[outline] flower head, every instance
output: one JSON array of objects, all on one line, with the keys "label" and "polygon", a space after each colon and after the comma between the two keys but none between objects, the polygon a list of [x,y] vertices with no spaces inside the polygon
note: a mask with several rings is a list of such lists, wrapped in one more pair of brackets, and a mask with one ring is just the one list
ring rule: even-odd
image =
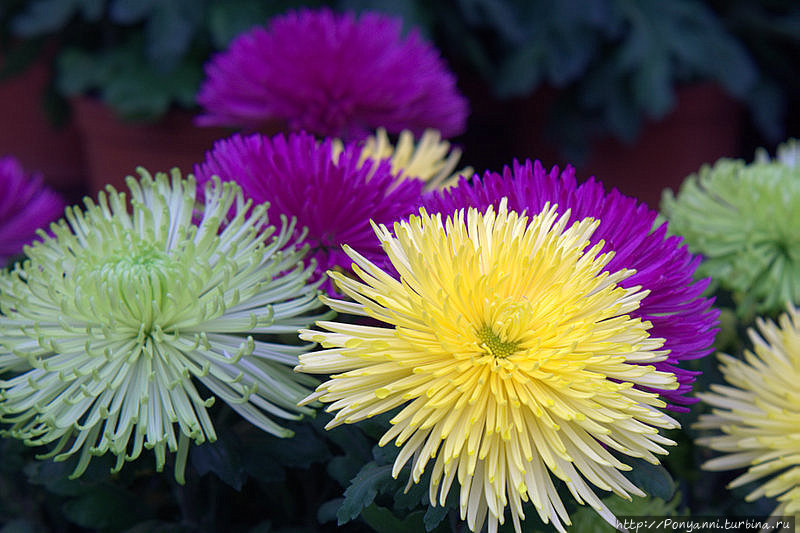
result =
[{"label": "flower head", "polygon": [[[235,180],[243,189],[245,194],[258,202],[270,201],[271,212],[298,219],[298,227],[308,228],[303,240],[311,249],[310,255],[317,261],[316,277],[322,277],[328,269],[350,270],[351,261],[340,247],[345,243],[358,247],[366,257],[376,259],[384,255],[370,227],[370,219],[380,223],[389,223],[413,211],[419,200],[423,183],[419,180],[405,180],[392,172],[389,160],[376,161],[362,157],[362,148],[352,143],[344,147],[335,158],[332,140],[318,141],[308,133],[280,135],[270,138],[257,134],[243,137],[238,135],[219,141],[207,155],[204,163],[195,168],[198,182],[204,183],[216,175],[223,180]],[[325,290],[333,290],[330,282],[326,280]]]},{"label": "flower head", "polygon": [[743,360],[720,353],[721,370],[728,385],[711,385],[711,392],[701,394],[701,400],[713,407],[712,414],[701,415],[697,428],[715,430],[717,435],[701,438],[696,442],[726,454],[704,463],[703,468],[709,470],[748,469],[728,486],[734,488],[759,480],[764,482],[747,495],[746,501],[753,501],[763,497],[777,498],[778,504],[772,515],[779,516],[800,514],[800,394],[796,385],[800,380],[800,315],[797,309],[790,306],[787,314],[781,316],[778,323],[757,319],[758,332],[751,329],[749,333],[755,351],[746,351]]},{"label": "flower head", "polygon": [[785,157],[748,164],[740,160],[721,159],[712,166],[705,166],[684,181],[676,197],[668,190],[662,199],[662,211],[670,223],[670,231],[682,236],[692,252],[702,255],[703,260],[698,269],[698,274],[712,277],[721,288],[731,291],[738,304],[739,312],[745,315],[755,312],[778,312],[788,302],[800,303],[800,211],[800,167],[792,164],[791,152],[787,150]]},{"label": "flower head", "polygon": [[590,179],[578,186],[573,168],[569,166],[561,173],[557,166],[546,172],[539,162],[522,164],[514,162],[513,169],[506,167],[502,175],[488,172],[481,179],[475,175],[471,183],[464,180],[449,191],[427,195],[425,204],[429,210],[449,214],[460,208],[472,206],[483,209],[507,196],[510,209],[537,214],[546,203],[557,204],[562,213],[571,212],[571,221],[593,216],[599,221],[598,229],[591,236],[591,244],[604,243],[603,252],[615,251],[604,270],[611,272],[628,267],[636,272],[618,283],[625,288],[640,286],[650,292],[642,300],[638,308],[631,311],[632,316],[652,323],[651,335],[665,339],[664,349],[669,350],[669,356],[655,365],[659,370],[676,374],[680,386],[675,390],[657,390],[669,403],[669,409],[686,412],[684,405],[696,402],[695,398],[688,397],[697,373],[677,366],[683,361],[704,356],[710,352],[716,331],[718,312],[710,308],[712,300],[701,296],[709,281],[692,282],[700,258],[693,257],[681,243],[681,237],[666,237],[666,223],[654,229],[657,213],[614,189],[607,194],[600,182]]},{"label": "flower head", "polygon": [[[379,128],[376,134],[367,138],[362,149],[362,159],[369,158],[376,162],[386,158],[390,159],[392,172],[408,179],[416,179],[424,182],[426,191],[448,188],[457,182],[459,177],[472,175],[472,169],[468,167],[454,173],[455,168],[461,155],[461,150],[457,148],[450,150],[450,143],[442,139],[440,133],[434,130],[426,130],[416,144],[412,133],[408,130],[403,130],[400,134],[396,146],[392,146],[385,129]],[[335,151],[340,148],[335,145]]]},{"label": "flower head", "polygon": [[[196,208],[194,179],[182,180],[175,169],[171,181],[162,173],[154,178],[140,168],[141,182],[129,177],[130,203],[111,187],[100,193],[96,204],[87,197],[85,210],[68,207],[65,218],[52,225],[53,238],[40,233],[43,241],[26,248],[27,259],[12,272],[0,275],[0,373],[18,372],[0,381],[0,421],[11,425],[3,432],[33,445],[53,445],[47,456],[62,460],[80,454],[74,476],[82,474],[92,456],[111,452],[117,456],[116,469],[140,455],[143,447],[154,450],[159,471],[164,467],[166,451],[178,452],[175,474],[181,481],[190,439],[198,443],[217,438],[208,410],[217,397],[255,425],[277,436],[291,435],[271,418],[296,419],[309,410],[295,406],[307,393],[308,380],[298,380],[290,369],[305,348],[254,340],[252,334],[291,333],[315,319],[303,314],[317,307],[316,286],[306,283],[312,269],[299,262],[304,252],[289,244],[295,227],[284,219],[279,228],[267,224],[266,205],[255,206],[250,214],[238,188],[233,184],[209,183],[198,224],[191,223]],[[225,226],[221,222],[233,203],[240,207],[239,214]],[[205,399],[196,384],[201,383],[212,395]]]},{"label": "flower head", "polygon": [[11,257],[22,252],[24,246],[35,238],[36,230],[47,225],[63,213],[64,204],[60,197],[43,184],[41,176],[37,175],[29,176],[25,174],[21,165],[16,159],[10,156],[0,157],[0,268]]},{"label": "flower head", "polygon": [[447,69],[438,52],[414,31],[402,37],[402,20],[366,11],[357,18],[352,14],[339,14],[326,9],[313,10],[303,9],[274,18],[268,27],[258,27],[236,38],[227,50],[213,57],[206,67],[206,77],[197,98],[207,113],[198,119],[201,124],[214,125],[253,126],[271,119],[284,119],[290,128],[351,140],[365,137],[377,127],[384,127],[392,134],[407,128],[419,136],[427,128],[436,128],[446,137],[455,136],[464,130],[467,112],[467,102],[457,91],[454,76]]},{"label": "flower head", "polygon": [[471,529],[478,532],[487,517],[490,532],[505,520],[506,506],[518,532],[524,515],[522,502],[531,500],[541,518],[563,531],[562,521],[570,522],[551,476],[561,479],[579,503],[588,503],[612,524],[614,519],[587,482],[625,497],[644,494],[620,473],[629,468],[608,450],[657,462],[654,453],[667,453],[660,445],[673,443],[659,434],[657,429],[677,427],[677,423],[659,410],[665,403],[640,387],[668,388],[677,386],[674,374],[657,371],[652,364],[664,358],[663,340],[648,335],[649,323],[629,316],[647,292],[618,286],[632,271],[604,272],[614,253],[600,254],[603,244],[588,245],[599,221],[587,218],[568,225],[569,213],[559,216],[555,205],[530,218],[507,210],[504,200],[497,209],[458,211],[445,221],[441,214],[413,216],[390,229],[376,225],[376,232],[400,278],[392,277],[350,247],[345,248],[361,281],[331,273],[351,302],[323,298],[332,309],[382,320],[384,327],[321,321],[316,324],[327,331],[303,330],[300,337],[322,343],[323,350],[301,355],[297,371],[332,374],[305,402],[320,400],[337,412],[329,427],[359,421],[403,405],[379,445],[393,441],[402,448],[393,467],[395,477],[412,457],[411,479],[418,483],[429,461],[433,460],[429,496],[432,505],[443,504],[456,477],[460,485],[460,511]]}]

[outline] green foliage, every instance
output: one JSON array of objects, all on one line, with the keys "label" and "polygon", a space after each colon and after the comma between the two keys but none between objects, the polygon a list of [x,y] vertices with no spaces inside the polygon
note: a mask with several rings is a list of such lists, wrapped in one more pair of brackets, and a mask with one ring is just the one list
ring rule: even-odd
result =
[{"label": "green foliage", "polygon": [[578,0],[551,2],[544,0],[457,0],[455,13],[440,11],[439,16],[451,53],[460,55],[488,81],[497,96],[505,98],[529,95],[544,85],[562,89],[552,116],[550,131],[561,142],[569,156],[578,157],[589,136],[609,133],[625,141],[637,137],[645,119],[661,119],[674,108],[676,86],[705,80],[716,82],[735,98],[748,104],[763,133],[774,136],[780,131],[782,95],[773,81],[764,75],[747,45],[704,0],[604,0],[589,2]]}]

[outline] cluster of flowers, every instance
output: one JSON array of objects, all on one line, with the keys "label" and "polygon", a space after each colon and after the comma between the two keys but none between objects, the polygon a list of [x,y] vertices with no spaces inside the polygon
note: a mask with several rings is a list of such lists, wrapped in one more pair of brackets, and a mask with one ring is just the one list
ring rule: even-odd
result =
[{"label": "cluster of flowers", "polygon": [[[388,411],[396,412],[379,444],[400,447],[392,475],[410,465],[410,483],[418,483],[428,469],[430,505],[444,505],[456,478],[461,516],[473,531],[496,531],[509,514],[518,532],[529,500],[541,520],[563,531],[571,522],[559,492],[560,485],[613,525],[616,520],[594,489],[628,498],[645,493],[625,476],[625,456],[655,463],[673,442],[660,431],[680,426],[669,412],[687,412],[696,375],[682,364],[710,353],[719,314],[704,293],[711,279],[695,279],[696,270],[769,306],[777,302],[760,285],[781,283],[780,299],[796,296],[796,278],[786,273],[796,253],[787,243],[758,240],[770,232],[754,223],[744,233],[730,230],[751,209],[740,189],[765,180],[764,194],[786,194],[785,174],[796,172],[785,160],[757,164],[781,168],[768,172],[738,163],[723,163],[689,180],[678,198],[665,201],[671,229],[648,207],[592,179],[579,184],[572,168],[547,170],[538,162],[516,162],[499,173],[455,172],[460,154],[427,125],[432,119],[446,137],[463,128],[464,101],[447,93],[455,83],[415,33],[402,39],[398,22],[379,16],[340,16],[325,11],[294,13],[234,41],[229,52],[212,60],[200,100],[208,109],[203,122],[250,124],[276,117],[319,134],[237,135],[218,142],[189,178],[139,170],[139,179],[128,178],[129,195],[110,187],[82,207],[73,207],[25,250],[25,258],[0,274],[0,417],[5,435],[48,449],[55,461],[78,456],[74,477],[83,474],[93,455],[115,454],[117,469],[152,448],[159,471],[174,452],[175,477],[182,482],[189,446],[217,438],[209,408],[219,398],[251,423],[278,437],[291,437],[279,420],[302,418],[323,403],[335,414],[327,427],[355,423]],[[800,511],[796,441],[798,395],[792,387],[800,368],[800,320],[794,308],[779,326],[763,322],[745,362],[723,355],[723,370],[734,387],[719,387],[701,397],[721,410],[703,418],[700,425],[725,432],[702,442],[733,454],[710,462],[709,469],[754,465],[736,485],[791,467],[750,496],[779,496],[781,513]],[[25,183],[15,162],[3,159],[0,172],[9,191],[0,202],[0,256],[10,256],[31,234],[15,231],[42,224],[61,208],[56,199]],[[344,43],[356,43],[358,51],[392,50],[358,76],[329,71]],[[716,265],[737,249],[732,236],[754,243],[747,251],[762,262],[730,271]],[[423,71],[410,87],[387,85],[387,70],[406,61]],[[274,52],[295,39],[299,28],[315,38],[313,50],[330,50],[334,60],[296,47],[294,56]],[[696,224],[693,217],[717,214],[718,223]],[[240,72],[260,73],[244,84],[234,81]],[[356,87],[376,100],[361,101],[350,92]],[[298,343],[286,343],[278,333],[298,336]],[[394,91],[409,99],[397,107]],[[264,68],[265,57],[282,59]],[[394,146],[386,132],[400,134]],[[321,385],[311,374],[327,376]]]}]

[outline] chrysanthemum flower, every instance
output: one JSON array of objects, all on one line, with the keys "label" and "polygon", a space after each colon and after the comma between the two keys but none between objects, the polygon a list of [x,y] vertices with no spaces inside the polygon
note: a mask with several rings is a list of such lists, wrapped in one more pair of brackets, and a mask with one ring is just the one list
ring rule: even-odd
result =
[{"label": "chrysanthemum flower", "polygon": [[[266,205],[249,208],[235,184],[208,184],[198,224],[191,223],[196,206],[194,179],[181,180],[176,169],[171,178],[159,173],[154,180],[141,168],[141,183],[129,176],[130,202],[111,187],[94,202],[86,198],[86,209],[67,208],[66,218],[51,226],[53,238],[39,232],[43,241],[26,248],[27,259],[12,272],[0,274],[0,371],[7,375],[0,382],[0,421],[10,425],[4,432],[33,446],[53,445],[47,456],[61,461],[79,453],[73,477],[81,476],[92,456],[111,452],[117,456],[116,469],[139,456],[143,447],[154,450],[158,470],[163,469],[167,449],[177,453],[175,477],[182,480],[190,439],[198,443],[217,439],[208,409],[217,397],[255,425],[277,436],[292,434],[271,418],[296,419],[309,410],[295,406],[308,392],[309,379],[297,379],[291,368],[304,348],[254,340],[253,334],[291,333],[315,319],[304,315],[318,307],[315,285],[306,283],[314,267],[301,264],[303,251],[289,244],[295,227],[284,219],[279,228],[267,224]],[[223,226],[222,220],[233,204],[240,206],[239,215]],[[212,395],[196,387],[200,382]]]},{"label": "chrysanthemum flower", "polygon": [[607,194],[602,184],[592,178],[578,186],[574,169],[568,166],[562,173],[556,166],[547,172],[539,162],[515,163],[512,168],[505,167],[502,175],[488,171],[481,180],[477,176],[470,182],[463,180],[455,187],[445,192],[427,195],[425,204],[429,211],[449,214],[458,209],[471,206],[480,209],[496,204],[504,197],[508,198],[509,208],[521,212],[538,213],[546,203],[557,204],[562,213],[571,210],[571,221],[589,217],[597,218],[600,224],[591,238],[591,244],[604,243],[603,252],[614,251],[614,256],[605,268],[610,273],[627,267],[637,271],[618,283],[625,288],[640,286],[650,292],[631,315],[652,323],[651,335],[665,339],[664,348],[670,351],[668,358],[655,364],[657,369],[676,374],[680,386],[674,390],[658,390],[673,411],[688,411],[685,405],[697,402],[696,398],[688,397],[697,373],[677,366],[684,360],[699,358],[710,353],[716,330],[718,312],[710,308],[712,300],[701,296],[709,281],[692,282],[700,258],[691,255],[678,236],[666,237],[666,224],[653,228],[658,213],[614,190]]},{"label": "chrysanthemum flower", "polygon": [[19,161],[10,156],[0,157],[0,268],[7,263],[7,259],[22,252],[24,245],[28,244],[35,238],[37,229],[45,226],[63,213],[64,203],[59,196],[44,185],[40,175],[26,175]]},{"label": "chrysanthemum flower", "polygon": [[[422,180],[425,184],[424,190],[428,191],[448,188],[456,183],[459,177],[472,175],[472,169],[468,167],[454,173],[462,151],[457,148],[450,149],[450,143],[442,139],[440,133],[434,130],[426,130],[416,144],[413,135],[408,129],[400,133],[396,146],[392,145],[385,128],[379,128],[375,134],[367,138],[362,149],[362,159],[369,158],[377,162],[383,159],[390,158],[392,172],[405,178]],[[341,143],[336,143],[335,152],[340,148]]]},{"label": "chrysanthemum flower", "polygon": [[[423,184],[421,180],[406,180],[392,172],[389,160],[374,161],[363,157],[361,148],[353,143],[347,145],[334,157],[333,143],[329,139],[319,142],[309,134],[299,133],[286,135],[280,134],[271,138],[256,134],[242,137],[238,135],[217,142],[202,164],[194,169],[199,183],[204,183],[216,175],[223,180],[234,180],[243,188],[245,195],[259,202],[270,201],[272,213],[296,218],[299,226],[308,230],[303,240],[311,249],[310,254],[317,262],[316,276],[321,278],[328,269],[350,270],[351,261],[340,247],[346,243],[356,247],[368,258],[376,260],[384,255],[370,227],[370,219],[380,223],[389,223],[412,212],[418,204]],[[332,291],[331,281],[325,281],[325,290]]]},{"label": "chrysanthemum flower", "polygon": [[778,506],[773,512],[776,517],[800,514],[800,392],[797,385],[800,381],[800,316],[797,309],[790,306],[788,313],[781,316],[777,324],[758,319],[757,324],[760,334],[754,330],[748,331],[755,351],[746,351],[743,360],[720,353],[721,370],[728,385],[711,385],[712,392],[700,394],[702,400],[713,407],[712,414],[702,415],[695,427],[714,430],[720,434],[698,439],[696,442],[726,454],[706,462],[702,468],[709,470],[727,470],[747,468],[747,472],[736,478],[728,487],[735,488],[756,481],[764,482],[747,495],[746,501],[753,501],[762,497],[777,498]]},{"label": "chrysanthemum flower", "polygon": [[447,68],[436,49],[422,39],[415,30],[402,37],[402,20],[366,11],[357,18],[352,14],[339,14],[326,9],[313,10],[305,9],[275,17],[267,27],[258,27],[236,38],[227,50],[213,57],[206,67],[206,78],[196,99],[206,111],[197,121],[205,125],[256,126],[268,120],[282,119],[293,129],[350,140],[364,138],[378,127],[384,127],[392,134],[407,128],[419,136],[427,128],[437,129],[446,137],[456,136],[465,129],[467,102],[457,91],[455,77]]},{"label": "chrysanthemum flower", "polygon": [[652,364],[664,359],[663,340],[648,335],[649,323],[629,316],[647,293],[636,287],[626,289],[617,284],[632,274],[632,270],[604,271],[614,253],[600,254],[603,244],[588,245],[599,221],[584,218],[568,227],[569,213],[559,217],[555,205],[528,219],[508,210],[503,200],[498,209],[459,211],[445,222],[440,214],[429,216],[426,211],[394,225],[394,231],[378,225],[375,230],[400,278],[390,276],[349,246],[345,248],[361,281],[331,272],[341,289],[356,303],[323,298],[336,311],[371,317],[387,324],[383,327],[321,321],[316,324],[327,331],[302,330],[301,338],[322,343],[323,350],[301,355],[297,371],[332,374],[304,403],[321,400],[337,413],[327,427],[356,422],[403,405],[379,443],[402,446],[393,468],[395,477],[412,457],[411,480],[418,482],[430,460],[434,459],[429,490],[431,505],[443,504],[455,478],[460,483],[460,512],[473,531],[479,531],[487,517],[490,532],[504,522],[507,505],[517,532],[525,515],[522,502],[531,500],[542,520],[564,532],[562,522],[571,523],[551,476],[561,479],[579,503],[587,503],[613,524],[614,518],[589,485],[627,497],[644,494],[620,473],[628,468],[610,450],[656,462],[655,453],[667,453],[660,445],[674,443],[658,433],[658,428],[677,428],[677,423],[659,410],[666,404],[640,387],[669,388],[677,386],[674,374],[657,371]]},{"label": "chrysanthemum flower", "polygon": [[712,166],[705,166],[684,181],[677,196],[667,190],[662,201],[662,211],[670,223],[670,231],[684,237],[691,251],[704,256],[697,272],[703,276],[711,276],[719,286],[732,292],[737,301],[740,313],[747,315],[753,312],[779,312],[788,301],[800,304],[800,174],[800,166],[794,166],[779,159],[748,164],[740,160],[721,159]]}]

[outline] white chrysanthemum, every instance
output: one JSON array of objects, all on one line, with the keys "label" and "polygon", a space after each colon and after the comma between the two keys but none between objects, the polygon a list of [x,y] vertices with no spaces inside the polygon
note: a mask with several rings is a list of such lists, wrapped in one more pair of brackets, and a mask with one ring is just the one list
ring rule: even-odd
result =
[{"label": "white chrysanthemum", "polygon": [[[53,238],[40,231],[41,241],[25,249],[28,259],[0,277],[0,373],[0,420],[11,426],[3,432],[33,445],[53,445],[47,456],[60,460],[80,454],[73,478],[84,472],[92,456],[111,452],[117,456],[116,469],[139,456],[143,447],[154,450],[159,471],[164,467],[166,451],[178,452],[174,473],[181,482],[190,440],[200,443],[217,439],[208,409],[218,397],[252,423],[278,437],[292,434],[271,418],[296,419],[308,411],[295,405],[307,395],[308,379],[300,379],[290,370],[306,347],[282,345],[253,339],[252,334],[292,333],[319,317],[306,316],[318,306],[316,285],[306,283],[314,267],[301,264],[304,252],[289,243],[295,225],[284,220],[279,228],[267,224],[267,204],[250,207],[235,184],[208,183],[203,207],[197,205],[194,179],[183,180],[175,169],[170,180],[164,173],[153,178],[142,168],[140,182],[129,176],[130,199],[108,186],[108,194],[101,192],[97,204],[86,198],[86,209],[68,208],[64,219],[52,226]],[[228,224],[223,221],[235,203],[237,215]],[[195,386],[199,381],[212,393],[208,398]]]}]

